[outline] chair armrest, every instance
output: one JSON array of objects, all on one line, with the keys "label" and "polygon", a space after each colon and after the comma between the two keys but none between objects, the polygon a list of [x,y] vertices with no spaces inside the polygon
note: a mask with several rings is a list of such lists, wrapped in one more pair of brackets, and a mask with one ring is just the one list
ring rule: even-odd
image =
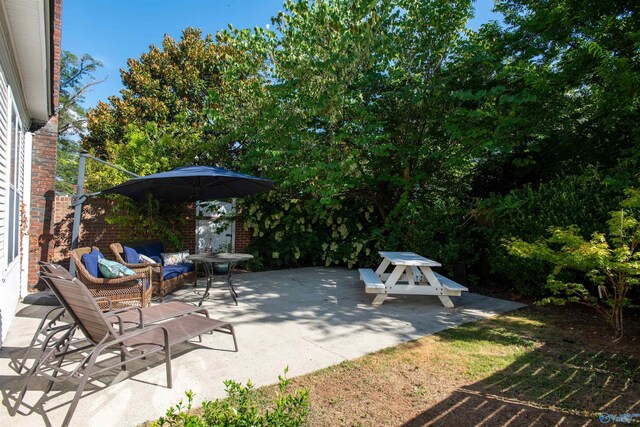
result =
[{"label": "chair armrest", "polygon": [[120,314],[134,310],[138,311],[139,319],[137,324],[139,329],[144,327],[144,318],[143,311],[138,307],[126,307],[121,309],[116,310],[105,313],[105,317],[109,318],[116,317],[119,328],[120,333],[123,333],[124,329],[124,323]]},{"label": "chair armrest", "polygon": [[[163,334],[164,348],[166,351],[169,347],[169,339],[168,332],[167,328],[160,325],[154,325],[149,325],[143,328],[140,328],[128,331],[119,335],[113,340],[103,342],[97,345],[95,350],[99,355],[102,351],[102,350],[111,346],[121,343],[126,340],[147,332],[151,330],[160,329]],[[140,356],[140,357],[144,357],[144,354]],[[106,369],[113,369],[111,367]]]},{"label": "chair armrest", "polygon": [[[138,273],[134,275],[129,275],[116,278],[95,278],[91,276],[87,277],[83,277],[82,280],[74,278],[84,283],[85,285],[98,286],[123,285],[132,282],[137,282],[137,280],[143,280],[147,278],[149,273],[145,271],[142,273]],[[85,284],[85,279],[87,281]]]},{"label": "chair armrest", "polygon": [[103,297],[94,297],[94,300],[98,303],[102,302],[106,302],[107,304],[107,310],[110,311],[113,309],[113,305],[111,300],[109,298]]},{"label": "chair armrest", "polygon": [[134,264],[128,263],[124,263],[122,264],[131,269],[153,268],[163,267],[161,266],[163,265],[159,264],[140,263]]}]

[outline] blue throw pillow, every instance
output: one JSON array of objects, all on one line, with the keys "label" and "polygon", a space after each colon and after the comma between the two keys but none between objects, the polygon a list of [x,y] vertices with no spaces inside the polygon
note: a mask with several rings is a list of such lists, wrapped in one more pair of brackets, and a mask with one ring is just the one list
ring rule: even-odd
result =
[{"label": "blue throw pillow", "polygon": [[99,260],[104,258],[103,254],[97,249],[93,249],[90,253],[82,255],[81,260],[90,275],[94,277],[102,277],[102,276],[98,267]]},{"label": "blue throw pillow", "polygon": [[140,263],[139,255],[137,251],[136,250],[132,248],[127,246],[123,246],[124,254],[124,260],[128,263],[132,264],[136,264]]},{"label": "blue throw pillow", "polygon": [[115,278],[122,277],[126,275],[133,275],[137,274],[134,271],[119,263],[102,258],[98,263],[99,269],[105,278]]},{"label": "blue throw pillow", "polygon": [[157,263],[162,265],[162,258],[159,256],[150,256],[151,259]]}]

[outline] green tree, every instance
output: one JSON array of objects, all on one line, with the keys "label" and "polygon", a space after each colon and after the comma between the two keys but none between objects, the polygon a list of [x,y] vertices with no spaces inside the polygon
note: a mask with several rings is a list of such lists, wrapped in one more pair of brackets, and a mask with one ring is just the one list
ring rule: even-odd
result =
[{"label": "green tree", "polygon": [[[279,196],[269,195],[246,211],[260,250],[272,253],[274,266],[297,262],[354,264],[368,259],[380,245],[401,245],[412,227],[404,221],[404,212],[425,203],[450,203],[441,196],[462,185],[465,173],[451,174],[444,163],[455,152],[445,135],[442,119],[449,106],[438,101],[439,78],[446,68],[447,59],[460,39],[472,9],[469,1],[444,2],[389,1],[287,1],[282,12],[272,20],[279,37],[265,36],[258,39],[266,49],[268,83],[257,97],[257,112],[238,122],[228,137],[236,140],[238,134],[254,136],[243,141],[244,150],[237,164],[264,172],[278,183]],[[226,37],[239,39],[249,37],[241,31],[230,31]],[[224,112],[238,110],[231,104],[225,104]],[[247,50],[254,50],[256,45],[247,43]],[[386,241],[391,234],[397,236],[393,242]]]},{"label": "green tree", "polygon": [[532,0],[504,0],[496,2],[496,9],[504,15],[505,25],[489,24],[470,36],[453,57],[447,86],[458,100],[455,113],[446,121],[451,137],[459,141],[476,157],[478,173],[474,186],[474,195],[484,197],[493,192],[505,193],[520,185],[553,179],[559,174],[598,164],[612,173],[619,165],[626,169],[630,164],[620,165],[620,160],[628,158],[640,135],[637,121],[640,71],[638,3],[631,1],[599,1],[596,5],[586,0],[560,0],[549,3]]},{"label": "green tree", "polygon": [[[129,59],[127,69],[122,70],[122,80],[124,87],[119,96],[110,97],[108,103],[100,102],[96,108],[90,111],[88,125],[90,133],[83,138],[83,146],[109,161],[141,175],[145,175],[186,165],[200,164],[228,166],[233,148],[233,142],[220,147],[218,135],[212,127],[206,113],[206,100],[210,90],[224,91],[226,82],[222,73],[223,64],[233,56],[232,50],[223,44],[217,43],[211,35],[202,36],[201,30],[188,28],[183,31],[181,40],[175,40],[166,34],[161,46],[152,46],[138,59]],[[96,189],[121,179],[117,172],[100,168],[92,165],[91,183]],[[243,76],[236,74],[234,78],[242,80]]]},{"label": "green tree", "polygon": [[57,158],[57,174],[56,190],[65,193],[74,193],[73,186],[77,181],[78,155],[80,149],[79,139],[86,134],[86,111],[83,105],[85,93],[92,87],[102,82],[95,79],[95,72],[103,65],[88,54],[79,57],[68,51],[63,51],[61,56],[60,85],[60,91],[58,112],[58,135]]},{"label": "green tree", "polygon": [[483,260],[477,271],[492,270],[491,280],[516,285],[519,291],[534,294],[547,292],[539,279],[550,273],[543,263],[509,256],[501,242],[503,238],[516,237],[529,241],[541,236],[548,227],[564,227],[574,224],[586,234],[605,228],[608,214],[622,198],[624,188],[635,184],[639,170],[637,157],[639,100],[640,67],[638,3],[630,1],[565,1],[505,0],[496,2],[496,9],[504,15],[504,25],[491,23],[470,34],[452,55],[443,84],[454,107],[446,119],[445,127],[451,139],[472,156],[472,183],[465,195],[472,200],[472,220],[465,226],[477,237],[475,245]]},{"label": "green tree", "polygon": [[[242,147],[238,140],[221,138],[229,132],[225,129],[234,122],[232,115],[225,115],[228,125],[218,119],[213,127],[213,114],[222,108],[220,102],[232,96],[240,102],[248,91],[245,87],[262,87],[261,78],[252,64],[260,64],[265,61],[254,61],[250,52],[243,52],[247,57],[238,57],[239,48],[229,40],[215,39],[210,35],[203,36],[201,30],[187,27],[178,41],[165,35],[161,46],[152,46],[137,59],[129,59],[127,68],[121,71],[124,88],[118,96],[111,96],[107,102],[101,102],[88,115],[89,132],[82,140],[83,147],[108,161],[140,175],[147,175],[181,166],[202,164],[229,167]],[[107,220],[122,225],[128,232],[123,238],[131,240],[146,238],[150,235],[160,236],[166,245],[181,248],[180,237],[175,231],[176,218],[185,214],[178,206],[167,206],[151,199],[144,204],[135,204],[128,200],[119,200]],[[117,170],[106,168],[96,162],[87,164],[89,189],[99,190],[130,178]]]}]

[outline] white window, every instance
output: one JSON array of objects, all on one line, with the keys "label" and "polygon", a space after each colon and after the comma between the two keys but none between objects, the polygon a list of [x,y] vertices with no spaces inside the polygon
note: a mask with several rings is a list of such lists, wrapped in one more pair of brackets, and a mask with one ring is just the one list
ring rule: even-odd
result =
[{"label": "white window", "polygon": [[[2,274],[4,269],[7,265],[5,256],[7,243],[7,217],[9,193],[8,189],[9,185],[9,162],[8,160],[9,156],[10,124],[10,113],[9,89],[3,73],[0,68],[0,274]],[[6,278],[2,275],[3,280]]]},{"label": "white window", "polygon": [[7,265],[19,256],[19,252],[21,212],[23,184],[24,140],[24,134],[21,122],[16,107],[12,104],[11,113],[10,132],[8,140],[9,144],[7,154],[9,165],[9,196],[7,214],[8,218],[7,225]]},{"label": "white window", "polygon": [[24,183],[25,134],[19,114],[9,86],[1,69],[0,70],[0,265],[0,273],[5,280],[6,268],[19,259],[21,230]]}]

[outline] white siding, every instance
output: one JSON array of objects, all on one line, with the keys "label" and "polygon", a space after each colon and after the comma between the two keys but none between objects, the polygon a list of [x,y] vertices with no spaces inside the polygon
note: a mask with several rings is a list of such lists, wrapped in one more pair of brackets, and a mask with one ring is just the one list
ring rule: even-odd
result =
[{"label": "white siding", "polygon": [[4,267],[6,263],[5,251],[6,221],[6,212],[7,206],[6,202],[8,195],[8,156],[9,118],[9,100],[7,82],[1,69],[0,71],[0,270],[4,275]]},{"label": "white siding", "polygon": [[[12,88],[8,85],[2,70],[0,68],[0,347],[6,336],[10,324],[14,317],[26,274],[24,259],[28,254],[28,249],[20,247],[20,242],[24,243],[28,239],[21,237],[20,223],[24,216],[20,208],[21,202],[25,200],[25,187],[31,175],[25,176],[25,159],[31,156],[25,150],[26,140],[22,123],[26,122],[20,114],[12,94]],[[10,199],[15,200],[11,209]]]}]

